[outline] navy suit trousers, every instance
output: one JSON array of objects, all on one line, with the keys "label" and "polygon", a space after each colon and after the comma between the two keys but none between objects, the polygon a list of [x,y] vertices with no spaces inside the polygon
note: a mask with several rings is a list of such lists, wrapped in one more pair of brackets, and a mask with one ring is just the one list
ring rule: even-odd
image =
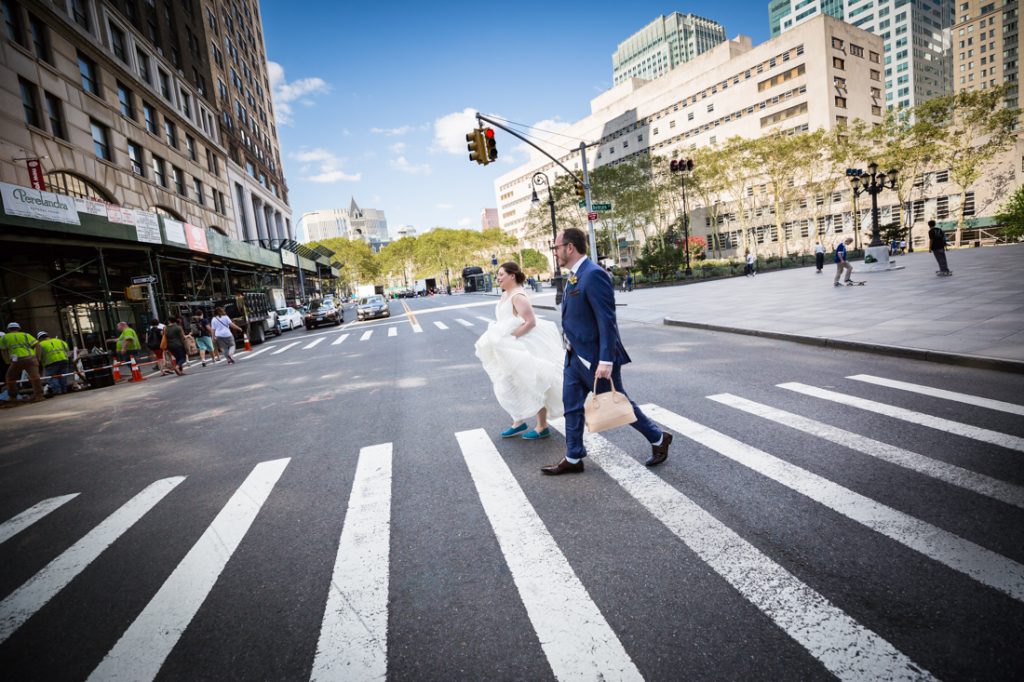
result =
[{"label": "navy suit trousers", "polygon": [[[583,442],[583,435],[585,423],[584,412],[584,402],[594,385],[596,362],[588,369],[573,352],[568,351],[563,373],[563,400],[565,415],[565,433],[567,445],[566,458],[581,459],[587,455]],[[652,444],[658,441],[662,435],[662,430],[630,399],[631,404],[638,419],[631,426],[638,431]],[[627,396],[621,380],[621,366],[615,363],[612,370],[612,377],[617,391]],[[603,393],[611,390],[608,380],[601,380],[598,385],[597,393]]]}]

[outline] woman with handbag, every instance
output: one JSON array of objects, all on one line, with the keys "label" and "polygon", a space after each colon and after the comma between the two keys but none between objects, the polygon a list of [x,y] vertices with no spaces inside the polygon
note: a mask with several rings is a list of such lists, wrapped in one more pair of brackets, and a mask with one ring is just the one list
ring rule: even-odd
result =
[{"label": "woman with handbag", "polygon": [[216,341],[218,347],[224,354],[229,364],[235,364],[233,356],[235,349],[235,342],[232,328],[242,334],[242,329],[232,321],[230,317],[226,315],[224,307],[217,307],[214,312],[215,316],[212,321],[211,325]]},{"label": "woman with handbag", "polygon": [[[492,381],[497,402],[511,417],[514,423],[500,434],[503,439],[518,436],[528,440],[545,439],[551,434],[546,419],[562,417],[562,369],[559,361],[564,355],[559,332],[554,323],[536,318],[529,298],[522,286],[526,278],[516,262],[506,262],[498,270],[497,283],[504,293],[496,307],[496,320],[476,342],[476,354]],[[526,420],[536,414],[536,427],[528,431]]]},{"label": "woman with handbag", "polygon": [[162,344],[167,352],[171,354],[175,361],[174,368],[174,372],[179,376],[185,375],[183,369],[187,358],[185,333],[182,327],[180,318],[170,318],[169,324],[165,327]]}]

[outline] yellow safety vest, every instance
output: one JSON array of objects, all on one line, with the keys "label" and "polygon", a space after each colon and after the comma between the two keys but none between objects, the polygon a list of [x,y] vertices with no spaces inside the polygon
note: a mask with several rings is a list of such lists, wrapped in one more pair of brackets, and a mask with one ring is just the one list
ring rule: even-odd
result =
[{"label": "yellow safety vest", "polygon": [[61,339],[46,339],[40,342],[40,346],[42,350],[42,363],[44,367],[53,364],[57,362],[66,361],[68,357],[67,353],[69,349],[68,345]]},{"label": "yellow safety vest", "polygon": [[12,360],[33,357],[35,353],[34,348],[37,344],[36,340],[29,334],[22,332],[8,332],[0,341],[0,347],[8,350]]}]

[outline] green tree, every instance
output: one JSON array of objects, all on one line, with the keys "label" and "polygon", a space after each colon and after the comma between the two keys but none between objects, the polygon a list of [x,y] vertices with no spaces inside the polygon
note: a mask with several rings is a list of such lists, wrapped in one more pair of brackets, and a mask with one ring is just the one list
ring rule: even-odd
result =
[{"label": "green tree", "polygon": [[932,164],[938,152],[936,135],[942,135],[942,128],[908,117],[906,111],[892,110],[887,112],[881,124],[870,131],[869,138],[874,148],[879,151],[876,161],[884,171],[896,170],[898,181],[895,190],[899,204],[900,216],[893,216],[894,221],[900,224],[908,241],[912,243],[913,211],[902,209],[913,204],[915,190],[921,197],[926,191],[925,172]]},{"label": "green tree", "polygon": [[516,253],[515,261],[519,264],[524,273],[531,277],[550,270],[550,260],[543,253],[532,248],[524,248]]},{"label": "green tree", "polygon": [[341,280],[347,283],[351,291],[360,283],[369,283],[374,281],[380,274],[377,260],[369,244],[361,240],[350,240],[344,237],[336,237],[312,242],[306,245],[312,248],[321,245],[336,253],[332,258],[342,264]]},{"label": "green tree", "polygon": [[416,267],[415,249],[416,237],[407,236],[386,245],[377,255],[378,265],[381,272],[385,275],[402,278],[403,286],[410,287],[410,281],[415,281]]},{"label": "green tree", "polygon": [[1020,240],[1024,235],[1024,186],[1019,186],[1002,206],[996,216],[996,220],[1003,226],[1003,237],[1008,241]]},{"label": "green tree", "polygon": [[[719,198],[727,189],[725,173],[728,163],[725,152],[721,147],[711,146],[697,149],[693,154],[694,169],[688,182],[688,191],[705,210],[705,214],[710,222],[712,254],[721,257],[721,243],[719,232],[725,209]],[[689,205],[692,211],[693,203]]]}]

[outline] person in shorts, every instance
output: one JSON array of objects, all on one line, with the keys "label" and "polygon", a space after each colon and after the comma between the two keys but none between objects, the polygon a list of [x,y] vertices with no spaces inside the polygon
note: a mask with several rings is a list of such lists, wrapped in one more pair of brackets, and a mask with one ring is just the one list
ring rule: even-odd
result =
[{"label": "person in shorts", "polygon": [[241,333],[242,329],[237,325],[227,316],[223,307],[217,307],[215,310],[215,316],[211,321],[211,327],[218,346],[221,351],[225,356],[229,364],[235,364],[233,356],[235,349],[235,341],[232,329]]},{"label": "person in shorts", "polygon": [[206,367],[207,363],[206,354],[208,352],[212,355],[214,352],[214,347],[210,322],[202,311],[199,310],[194,313],[191,324],[191,333],[195,341],[199,353],[202,367]]}]

